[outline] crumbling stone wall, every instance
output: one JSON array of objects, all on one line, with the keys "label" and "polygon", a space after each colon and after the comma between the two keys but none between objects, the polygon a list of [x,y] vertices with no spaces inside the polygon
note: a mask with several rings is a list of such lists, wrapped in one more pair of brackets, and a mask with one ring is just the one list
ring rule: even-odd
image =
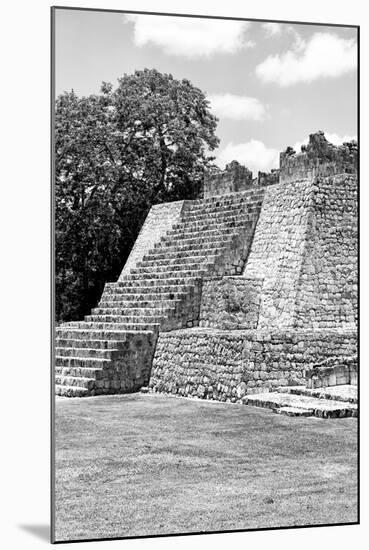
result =
[{"label": "crumbling stone wall", "polygon": [[278,169],[272,169],[270,173],[262,172],[260,172],[259,170],[257,179],[254,183],[260,186],[266,186],[273,185],[279,183],[280,175],[280,170]]},{"label": "crumbling stone wall", "polygon": [[204,181],[204,198],[232,193],[247,190],[251,188],[258,188],[273,185],[279,182],[280,174],[280,169],[273,169],[268,173],[259,171],[257,177],[253,178],[252,172],[245,166],[241,165],[235,160],[228,164],[224,170],[214,167],[205,174]]},{"label": "crumbling stone wall", "polygon": [[160,334],[156,348],[150,380],[150,387],[152,391],[184,396],[188,396],[232,402],[240,402],[244,395],[283,386],[292,386],[304,383],[306,373],[319,361],[337,354],[337,349],[342,357],[352,356],[356,351],[356,332],[331,330],[321,331],[236,331],[198,328],[198,329],[175,331]]},{"label": "crumbling stone wall", "polygon": [[340,146],[336,146],[328,142],[322,131],[309,135],[309,141],[308,145],[302,147],[302,152],[298,154],[290,147],[280,154],[280,181],[285,183],[303,178],[307,178],[312,179],[318,175],[325,176],[330,176],[343,173],[350,174],[357,174],[358,149],[356,141],[345,143]]},{"label": "crumbling stone wall", "polygon": [[240,165],[237,161],[233,161],[227,165],[224,171],[214,168],[205,175],[204,182],[204,199],[211,196],[222,195],[249,189],[252,185],[252,172],[248,170],[245,166]]}]

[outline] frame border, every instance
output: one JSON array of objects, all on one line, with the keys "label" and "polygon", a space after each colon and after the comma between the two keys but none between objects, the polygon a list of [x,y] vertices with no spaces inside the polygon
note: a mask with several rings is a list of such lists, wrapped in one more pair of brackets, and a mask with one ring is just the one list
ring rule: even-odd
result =
[{"label": "frame border", "polygon": [[[159,12],[111,9],[105,8],[89,8],[73,6],[50,6],[50,165],[51,184],[50,189],[50,256],[51,260],[50,273],[50,287],[51,291],[50,300],[51,320],[50,335],[51,339],[50,352],[51,363],[50,386],[50,463],[51,467],[50,482],[50,543],[55,544],[62,544],[122,540],[131,540],[206,535],[224,534],[244,532],[288,530],[360,525],[360,453],[361,449],[360,440],[360,397],[361,393],[360,378],[361,363],[360,358],[360,218],[360,25],[269,19],[244,18],[240,17]],[[54,367],[55,359],[55,199],[55,99],[55,22],[56,10],[83,11],[89,12],[116,13],[158,16],[179,17],[241,21],[295,24],[326,27],[351,28],[357,30],[357,124],[358,160],[358,181],[357,185],[358,195],[358,217],[357,221],[358,235],[358,276],[357,280],[358,288],[358,303],[357,307],[358,321],[357,333],[358,355],[358,406],[357,429],[357,502],[358,517],[356,522],[350,522],[271,527],[250,528],[200,532],[173,533],[133,536],[75,539],[61,541],[55,540],[55,395],[55,371]]]}]

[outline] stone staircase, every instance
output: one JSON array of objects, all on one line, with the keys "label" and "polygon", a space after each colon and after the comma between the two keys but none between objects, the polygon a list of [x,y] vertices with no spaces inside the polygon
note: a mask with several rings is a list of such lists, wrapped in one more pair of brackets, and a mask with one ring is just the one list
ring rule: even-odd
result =
[{"label": "stone staircase", "polygon": [[195,201],[185,201],[185,207],[180,220],[132,269],[117,282],[106,284],[98,306],[83,321],[65,323],[56,329],[56,359],[55,370],[56,394],[63,396],[78,396],[135,391],[148,383],[158,332],[198,325],[202,280],[214,276],[240,274],[246,259],[260,211],[264,189],[252,189],[247,191]]}]

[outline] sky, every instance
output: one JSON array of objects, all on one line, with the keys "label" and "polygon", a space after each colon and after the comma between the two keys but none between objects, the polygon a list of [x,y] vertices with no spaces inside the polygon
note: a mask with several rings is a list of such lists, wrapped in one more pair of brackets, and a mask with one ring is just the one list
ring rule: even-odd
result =
[{"label": "sky", "polygon": [[180,79],[185,78],[204,91],[211,103],[211,110],[219,119],[217,133],[221,143],[215,152],[216,162],[221,168],[234,159],[245,165],[255,173],[278,167],[279,152],[291,145],[298,151],[310,134],[322,129],[329,140],[336,144],[356,138],[357,132],[357,32],[355,28],[282,23],[225,20],[57,9],[55,20],[55,56],[56,94],[73,89],[80,96],[99,92],[102,81],[110,82],[115,86],[119,77],[146,68],[154,68]]}]

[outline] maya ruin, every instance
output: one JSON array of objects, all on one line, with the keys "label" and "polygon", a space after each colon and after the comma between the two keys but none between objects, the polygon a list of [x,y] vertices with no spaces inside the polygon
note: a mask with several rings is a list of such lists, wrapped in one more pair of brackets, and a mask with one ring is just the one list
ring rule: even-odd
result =
[{"label": "maya ruin", "polygon": [[204,180],[204,198],[160,204],[152,207],[117,282],[106,284],[99,303],[83,321],[65,323],[56,328],[56,394],[69,397],[142,391],[269,407],[282,414],[329,417],[356,416],[357,352],[357,142],[335,146],[329,143],[322,132],[310,135],[309,143],[299,154],[289,147],[280,156],[280,168],[268,174],[259,173],[255,179],[249,170],[234,161],[223,170],[212,170]]}]

